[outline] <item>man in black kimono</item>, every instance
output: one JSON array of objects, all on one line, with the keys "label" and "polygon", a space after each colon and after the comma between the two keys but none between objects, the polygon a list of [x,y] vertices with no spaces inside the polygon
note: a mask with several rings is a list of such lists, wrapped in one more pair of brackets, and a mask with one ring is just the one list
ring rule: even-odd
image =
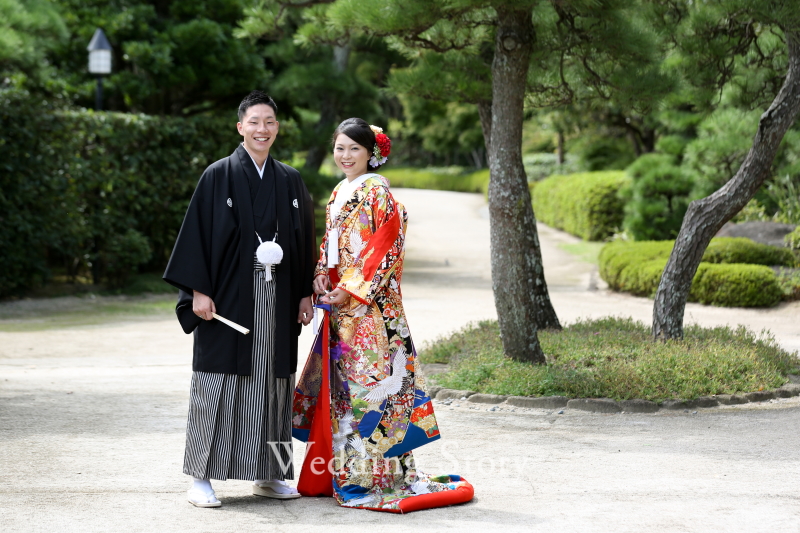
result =
[{"label": "man in black kimono", "polygon": [[[312,200],[297,170],[272,158],[268,153],[279,131],[276,105],[268,95],[255,90],[240,103],[238,129],[244,140],[232,155],[210,165],[201,177],[193,195],[163,278],[181,290],[176,311],[183,330],[194,335],[193,369],[184,471],[195,479],[189,491],[189,502],[200,507],[220,507],[209,479],[253,479],[253,494],[282,499],[299,497],[299,493],[282,480],[293,478],[291,439],[291,408],[297,359],[298,334],[312,318],[311,294],[316,252]],[[254,257],[260,241],[274,241],[283,249],[283,259],[274,267],[262,265]],[[252,330],[250,335],[242,334],[213,317],[212,312]]]}]

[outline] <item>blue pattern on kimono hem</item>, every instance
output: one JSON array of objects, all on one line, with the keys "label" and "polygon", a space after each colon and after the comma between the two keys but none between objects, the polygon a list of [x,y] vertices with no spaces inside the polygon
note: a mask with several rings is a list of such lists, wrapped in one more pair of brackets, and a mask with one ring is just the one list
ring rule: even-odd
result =
[{"label": "blue pattern on kimono hem", "polygon": [[432,437],[428,437],[425,431],[414,425],[409,425],[406,435],[403,441],[391,447],[384,453],[384,457],[393,457],[402,455],[414,449],[439,439],[441,438],[440,433]]}]

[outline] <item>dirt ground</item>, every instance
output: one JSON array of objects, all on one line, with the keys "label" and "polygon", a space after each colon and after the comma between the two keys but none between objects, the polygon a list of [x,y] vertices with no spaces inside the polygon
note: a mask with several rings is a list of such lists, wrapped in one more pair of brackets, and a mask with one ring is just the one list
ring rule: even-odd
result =
[{"label": "dirt ground", "polygon": [[[443,439],[415,451],[419,467],[429,472],[461,473],[475,485],[476,497],[470,504],[400,516],[339,508],[331,499],[304,498],[286,502],[251,497],[248,481],[215,482],[222,509],[195,509],[185,501],[186,477],[181,473],[191,356],[191,338],[182,333],[164,296],[142,299],[108,298],[13,302],[0,305],[0,530],[5,531],[343,531],[354,526],[422,528],[439,531],[480,531],[499,526],[505,531],[592,532],[800,532],[800,398],[686,412],[611,415],[505,408],[495,411],[465,402],[436,406]],[[414,338],[419,346],[475,320],[495,317],[489,269],[489,232],[484,199],[478,195],[401,189],[394,192],[411,212],[403,293]],[[581,262],[561,247],[578,240],[546,227],[540,227],[545,269],[556,310],[564,323],[591,316],[620,315],[649,321],[652,301],[604,291],[591,262]],[[686,319],[704,324],[744,324],[755,329],[769,328],[785,348],[800,349],[800,302],[765,310],[720,309],[689,304]],[[296,445],[294,462],[299,469],[305,446]],[[304,332],[302,354],[311,343],[310,331]]]}]

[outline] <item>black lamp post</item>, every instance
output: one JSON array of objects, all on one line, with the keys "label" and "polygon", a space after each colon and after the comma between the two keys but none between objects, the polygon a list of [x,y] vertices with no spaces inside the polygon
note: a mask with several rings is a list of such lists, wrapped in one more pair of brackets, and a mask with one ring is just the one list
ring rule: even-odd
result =
[{"label": "black lamp post", "polygon": [[95,108],[98,112],[102,110],[102,77],[111,73],[112,55],[112,48],[102,29],[98,28],[95,32],[87,48],[89,55],[88,69],[91,74],[95,74],[97,78],[96,101]]}]

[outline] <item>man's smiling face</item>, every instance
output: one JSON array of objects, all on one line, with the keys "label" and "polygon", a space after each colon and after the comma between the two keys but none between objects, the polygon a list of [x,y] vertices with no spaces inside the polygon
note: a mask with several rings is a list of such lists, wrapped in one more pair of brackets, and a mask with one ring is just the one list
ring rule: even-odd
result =
[{"label": "man's smiling face", "polygon": [[241,122],[236,123],[238,131],[243,137],[245,146],[252,154],[261,156],[265,158],[269,155],[269,151],[278,133],[279,127],[275,112],[270,105],[262,104],[257,104],[247,109]]}]

